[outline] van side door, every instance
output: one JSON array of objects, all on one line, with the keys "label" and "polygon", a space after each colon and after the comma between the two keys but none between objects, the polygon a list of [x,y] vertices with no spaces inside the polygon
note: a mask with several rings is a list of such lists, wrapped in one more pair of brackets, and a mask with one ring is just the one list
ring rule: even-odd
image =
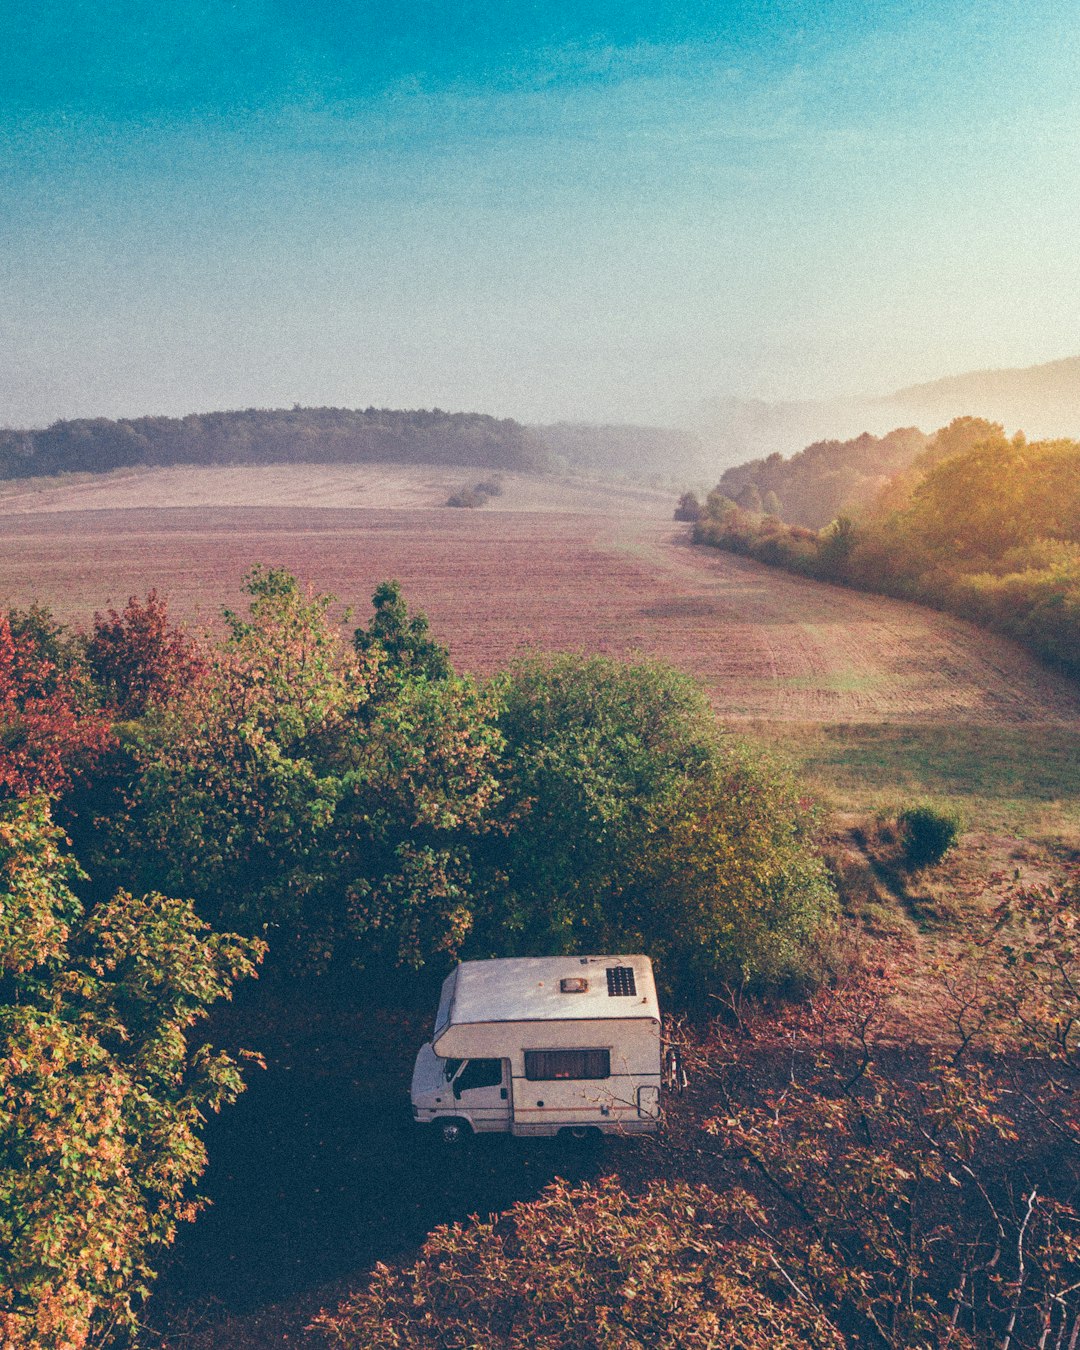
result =
[{"label": "van side door", "polygon": [[469,1119],[477,1132],[504,1131],[510,1128],[511,1110],[509,1061],[504,1059],[472,1059],[464,1062],[454,1077],[452,1088],[457,1109]]}]

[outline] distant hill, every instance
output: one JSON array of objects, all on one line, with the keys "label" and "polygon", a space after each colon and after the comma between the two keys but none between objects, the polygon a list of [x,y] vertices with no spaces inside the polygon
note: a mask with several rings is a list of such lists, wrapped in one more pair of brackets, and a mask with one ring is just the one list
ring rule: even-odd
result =
[{"label": "distant hill", "polygon": [[730,397],[709,400],[688,422],[703,441],[714,471],[775,452],[789,456],[812,442],[853,438],[864,432],[880,436],[898,425],[916,425],[928,431],[965,414],[1001,423],[1010,434],[1021,429],[1031,438],[1080,437],[1080,357],[1073,357],[1032,367],[971,372],[901,389],[885,396],[779,403]]},{"label": "distant hill", "polygon": [[902,389],[879,402],[891,418],[902,412],[936,426],[964,413],[1002,423],[1010,433],[1022,428],[1031,440],[1057,437],[1080,438],[1080,355],[1028,368],[987,370],[950,377]]},{"label": "distant hill", "polygon": [[295,407],[291,409],[253,409],[190,415],[182,418],[88,419],[58,422],[42,430],[0,431],[0,478],[10,479],[71,472],[102,472],[129,466],[392,462],[425,463],[523,471],[544,470],[550,465],[549,455],[539,437],[518,422],[475,413],[449,413],[438,410],[407,411],[369,408],[365,410]]},{"label": "distant hill", "polygon": [[564,422],[537,426],[532,429],[547,451],[571,469],[603,475],[616,475],[639,479],[663,478],[690,479],[709,475],[712,465],[698,436],[686,430],[624,424],[593,424]]},{"label": "distant hill", "polygon": [[730,396],[708,400],[688,423],[702,440],[714,471],[775,453],[790,455],[811,443],[832,438],[849,438],[868,430],[884,431],[875,410],[867,410],[859,400],[774,402]]}]

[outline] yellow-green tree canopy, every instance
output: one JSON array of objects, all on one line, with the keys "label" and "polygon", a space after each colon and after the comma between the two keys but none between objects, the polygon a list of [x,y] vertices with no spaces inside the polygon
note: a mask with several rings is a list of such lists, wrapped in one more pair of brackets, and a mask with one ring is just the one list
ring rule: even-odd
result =
[{"label": "yellow-green tree canopy", "polygon": [[204,1113],[234,1099],[242,1088],[238,1064],[188,1039],[211,1002],[228,995],[236,980],[253,974],[262,944],[210,931],[187,902],[155,894],[139,897],[122,892],[85,913],[72,888],[79,876],[42,797],[0,806],[0,1343],[12,1350],[69,1350],[110,1325],[131,1328],[153,1277],[149,1262],[153,1250],[172,1241],[178,1222],[194,1217],[199,1205],[192,1187],[207,1161],[200,1134]]}]

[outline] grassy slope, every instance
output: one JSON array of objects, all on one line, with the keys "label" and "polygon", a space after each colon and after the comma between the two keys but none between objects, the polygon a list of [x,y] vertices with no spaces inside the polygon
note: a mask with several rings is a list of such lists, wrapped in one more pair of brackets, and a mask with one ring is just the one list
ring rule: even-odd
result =
[{"label": "grassy slope", "polygon": [[923,797],[956,802],[964,811],[969,827],[1029,837],[1049,837],[1080,847],[1080,731],[1043,724],[1035,727],[935,726],[901,723],[849,724],[754,722],[748,731],[786,756],[825,802],[841,812],[879,812]]}]

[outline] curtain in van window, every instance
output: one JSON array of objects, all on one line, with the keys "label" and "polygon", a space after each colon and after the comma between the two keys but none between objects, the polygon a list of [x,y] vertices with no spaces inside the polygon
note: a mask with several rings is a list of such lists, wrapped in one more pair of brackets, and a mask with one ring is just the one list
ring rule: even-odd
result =
[{"label": "curtain in van window", "polygon": [[601,1079],[610,1077],[610,1051],[606,1049],[568,1049],[564,1050],[528,1050],[524,1052],[526,1080],[533,1081]]}]

